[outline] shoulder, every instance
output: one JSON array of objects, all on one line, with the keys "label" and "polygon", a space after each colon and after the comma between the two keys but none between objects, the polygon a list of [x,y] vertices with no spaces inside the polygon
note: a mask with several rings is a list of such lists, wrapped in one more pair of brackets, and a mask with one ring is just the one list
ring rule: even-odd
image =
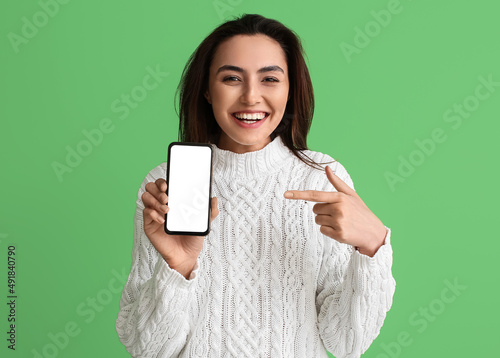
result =
[{"label": "shoulder", "polygon": [[137,194],[137,204],[143,209],[142,196],[145,191],[145,187],[148,182],[155,182],[157,179],[162,178],[166,179],[166,171],[167,163],[163,162],[149,171],[145,176],[143,179]]},{"label": "shoulder", "polygon": [[166,176],[166,172],[167,162],[163,162],[149,171],[145,177],[140,187],[144,187],[147,182],[154,181],[160,178],[165,178]]}]

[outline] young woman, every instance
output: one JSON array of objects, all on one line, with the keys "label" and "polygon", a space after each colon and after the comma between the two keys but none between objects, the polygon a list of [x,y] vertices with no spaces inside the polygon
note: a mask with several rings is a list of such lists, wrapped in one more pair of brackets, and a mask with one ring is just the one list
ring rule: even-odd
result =
[{"label": "young woman", "polygon": [[116,327],[120,339],[133,357],[327,357],[326,349],[337,357],[359,357],[378,335],[391,304],[396,282],[391,274],[392,258],[389,229],[369,209],[355,192],[351,178],[343,166],[328,155],[307,149],[306,138],[312,120],[314,104],[313,90],[299,37],[280,22],[257,15],[246,15],[220,25],[201,43],[188,61],[180,85],[180,141],[212,143],[214,150],[213,191],[210,233],[205,237],[170,236],[163,231],[164,214],[168,212],[165,176],[166,162],[154,168],[145,178],[138,193],[131,272],[123,291]]}]

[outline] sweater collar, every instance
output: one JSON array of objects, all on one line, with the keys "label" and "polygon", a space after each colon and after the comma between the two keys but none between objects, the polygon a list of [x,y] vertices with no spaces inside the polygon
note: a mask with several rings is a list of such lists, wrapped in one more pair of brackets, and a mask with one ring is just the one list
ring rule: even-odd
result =
[{"label": "sweater collar", "polygon": [[264,175],[276,170],[281,166],[286,158],[290,156],[291,152],[285,144],[280,136],[276,136],[273,141],[269,143],[263,148],[259,150],[245,153],[237,153],[227,150],[219,149],[214,143],[212,146],[214,150],[214,161],[213,172],[227,178],[246,177],[256,177]]}]

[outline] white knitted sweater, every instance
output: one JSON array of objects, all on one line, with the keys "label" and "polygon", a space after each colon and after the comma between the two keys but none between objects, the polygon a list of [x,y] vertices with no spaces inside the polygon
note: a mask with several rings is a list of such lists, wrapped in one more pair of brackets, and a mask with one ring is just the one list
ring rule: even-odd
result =
[{"label": "white knitted sweater", "polygon": [[[327,357],[326,349],[337,357],[359,357],[379,334],[395,290],[395,281],[391,273],[392,253],[389,228],[384,244],[373,257],[361,254],[349,245],[340,243],[321,233],[312,210],[314,202],[285,199],[283,195],[286,190],[307,190],[336,191],[324,172],[312,168],[296,158],[283,143],[280,137],[276,138],[261,150],[240,154],[220,149],[214,145],[213,193],[218,199],[219,215],[212,223],[194,270],[188,280],[169,267],[152,245],[144,232],[142,195],[148,182],[165,177],[166,162],[155,168],[145,177],[138,193],[131,270],[122,294],[116,328],[121,341],[133,357],[287,357]],[[351,177],[339,162],[329,164],[337,176],[353,188]],[[317,162],[332,161],[330,156],[315,151],[304,151]]]}]

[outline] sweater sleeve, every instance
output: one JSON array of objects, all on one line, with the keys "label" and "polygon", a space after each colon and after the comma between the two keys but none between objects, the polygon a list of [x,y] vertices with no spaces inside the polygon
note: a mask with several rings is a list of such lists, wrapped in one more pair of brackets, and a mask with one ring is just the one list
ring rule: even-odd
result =
[{"label": "sweater sleeve", "polygon": [[[387,313],[391,307],[396,283],[391,273],[392,261],[392,248],[390,243],[391,229],[385,225],[387,231],[384,243],[378,250],[373,257],[361,254],[350,245],[340,243],[331,238],[324,235],[324,246],[323,257],[318,280],[316,303],[318,315],[318,325],[321,337],[327,350],[337,358],[358,357],[367,350],[379,333]],[[354,190],[353,184],[349,175],[341,165],[337,163],[339,167],[336,174]]]},{"label": "sweater sleeve", "polygon": [[194,294],[194,290],[197,280],[198,261],[188,281],[177,271],[171,268],[156,250],[144,232],[143,223],[143,210],[142,195],[145,190],[145,183],[158,179],[152,175],[153,169],[144,180],[138,193],[134,223],[134,235],[131,271],[123,290],[120,302],[120,309],[116,323],[116,329],[120,340],[132,357],[176,357],[185,345],[190,328],[188,316],[188,309]]}]

